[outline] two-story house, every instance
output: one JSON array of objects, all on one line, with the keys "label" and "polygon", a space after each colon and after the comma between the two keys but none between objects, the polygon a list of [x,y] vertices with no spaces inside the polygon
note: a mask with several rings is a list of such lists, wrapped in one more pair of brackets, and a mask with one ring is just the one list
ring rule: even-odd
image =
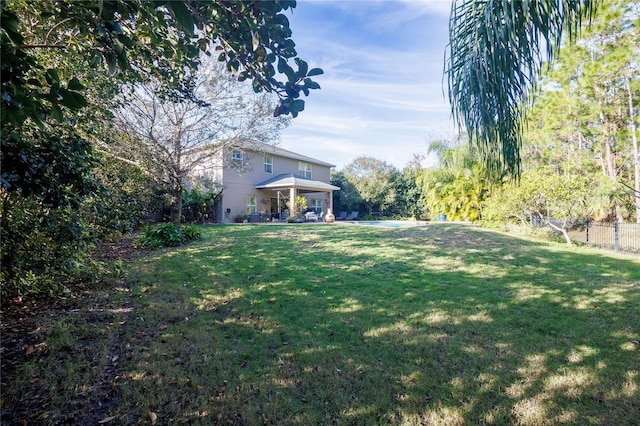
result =
[{"label": "two-story house", "polygon": [[341,188],[330,184],[330,175],[332,164],[271,145],[252,142],[241,146],[232,147],[194,170],[192,174],[206,177],[223,188],[216,216],[219,223],[232,223],[238,216],[251,215],[250,220],[283,220],[290,214],[291,201],[301,196],[307,199],[307,209],[326,215],[329,209],[333,210],[333,191]]}]

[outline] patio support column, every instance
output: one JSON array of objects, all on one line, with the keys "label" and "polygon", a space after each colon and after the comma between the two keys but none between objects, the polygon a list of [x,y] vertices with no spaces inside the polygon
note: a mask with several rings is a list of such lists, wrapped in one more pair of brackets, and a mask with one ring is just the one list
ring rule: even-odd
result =
[{"label": "patio support column", "polygon": [[329,196],[329,208],[334,215],[335,215],[335,212],[333,210],[333,190],[331,190],[328,192]]},{"label": "patio support column", "polygon": [[297,212],[295,210],[295,187],[291,187],[290,190],[290,209],[289,216],[296,216]]}]

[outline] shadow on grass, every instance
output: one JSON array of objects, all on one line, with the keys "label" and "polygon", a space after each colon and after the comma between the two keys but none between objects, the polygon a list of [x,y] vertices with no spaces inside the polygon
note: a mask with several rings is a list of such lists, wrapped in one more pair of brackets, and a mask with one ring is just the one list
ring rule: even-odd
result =
[{"label": "shadow on grass", "polygon": [[205,228],[204,243],[137,261],[131,272],[134,309],[123,336],[129,350],[122,372],[122,406],[110,413],[123,424],[145,421],[148,412],[156,413],[162,423],[249,424],[634,424],[640,416],[640,260],[542,243],[460,225],[439,224],[418,228],[396,230],[325,226],[234,226]]},{"label": "shadow on grass", "polygon": [[[397,231],[318,227],[300,229],[243,227],[210,229],[212,241],[153,261],[141,283],[148,286],[140,312],[157,329],[146,342],[150,354],[139,359],[129,377],[141,383],[129,397],[149,404],[144,410],[165,410],[172,420],[200,418],[234,423],[321,424],[439,423],[548,424],[568,423],[629,424],[640,418],[639,317],[640,271],[637,260],[543,244],[458,225],[441,225]],[[162,283],[162,276],[175,283],[175,277],[167,277],[171,255],[183,265],[176,291]],[[143,396],[143,390],[157,397],[156,401]]]}]

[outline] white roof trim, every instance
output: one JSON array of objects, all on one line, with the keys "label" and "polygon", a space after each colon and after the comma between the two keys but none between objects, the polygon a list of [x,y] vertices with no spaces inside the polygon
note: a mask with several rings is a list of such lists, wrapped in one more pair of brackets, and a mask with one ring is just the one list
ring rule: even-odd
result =
[{"label": "white roof trim", "polygon": [[278,189],[294,187],[298,189],[321,191],[327,191],[340,190],[340,187],[335,186],[324,182],[307,179],[293,175],[286,175],[282,177],[270,180],[255,185],[255,189]]}]

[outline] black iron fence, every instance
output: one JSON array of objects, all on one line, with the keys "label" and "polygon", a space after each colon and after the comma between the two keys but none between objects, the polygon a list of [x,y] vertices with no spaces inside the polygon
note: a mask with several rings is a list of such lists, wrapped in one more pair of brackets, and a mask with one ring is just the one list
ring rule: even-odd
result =
[{"label": "black iron fence", "polygon": [[622,252],[636,253],[640,255],[640,224],[636,223],[621,223],[616,221],[611,223],[597,222],[588,222],[582,227],[571,233],[574,240],[590,245],[609,249]]}]

